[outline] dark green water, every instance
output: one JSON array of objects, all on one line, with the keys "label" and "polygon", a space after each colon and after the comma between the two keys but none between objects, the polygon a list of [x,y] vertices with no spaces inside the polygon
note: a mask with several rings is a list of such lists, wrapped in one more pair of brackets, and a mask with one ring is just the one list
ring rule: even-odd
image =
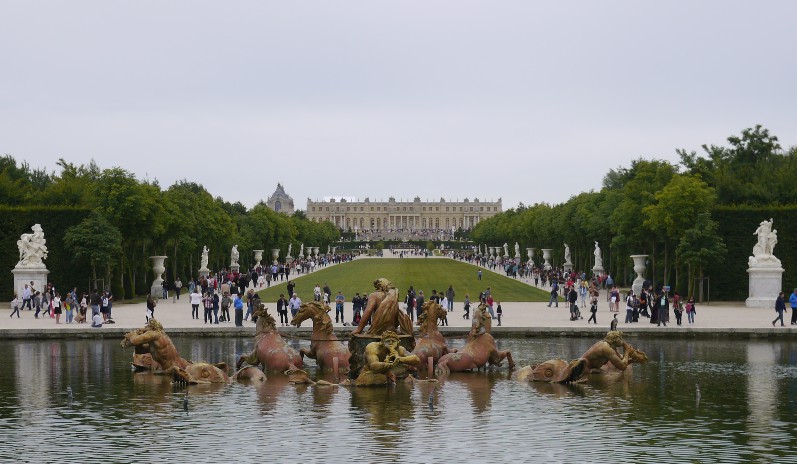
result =
[{"label": "dark green water", "polygon": [[[121,348],[118,342],[97,340],[0,342],[0,358],[7,373],[0,380],[0,461],[40,462],[351,462],[507,462],[796,462],[797,438],[797,343],[724,341],[675,341],[628,339],[638,348],[647,352],[650,362],[617,379],[597,379],[582,386],[523,384],[508,380],[506,368],[488,372],[453,374],[440,383],[370,389],[293,386],[275,374],[262,387],[240,384],[190,387],[189,413],[182,410],[183,389],[172,387],[166,378],[130,372],[131,350]],[[521,366],[555,357],[575,358],[595,340],[573,339],[499,340],[502,349],[510,349]],[[252,348],[250,340],[210,339],[174,339],[181,354],[188,359],[234,362],[234,356]],[[67,404],[67,385],[74,390],[73,404]],[[698,382],[701,392],[699,404],[695,397]]]}]

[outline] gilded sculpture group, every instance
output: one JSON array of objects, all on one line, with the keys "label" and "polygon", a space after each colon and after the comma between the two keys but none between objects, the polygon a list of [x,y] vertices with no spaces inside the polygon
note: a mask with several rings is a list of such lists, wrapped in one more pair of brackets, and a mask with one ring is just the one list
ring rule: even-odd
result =
[{"label": "gilded sculpture group", "polygon": [[[286,373],[294,383],[314,383],[303,369],[304,357],[314,359],[320,372],[335,372],[335,383],[342,385],[367,386],[385,385],[403,378],[413,380],[418,365],[424,362],[435,367],[434,373],[439,376],[458,371],[479,370],[489,365],[499,367],[506,358],[510,369],[516,368],[511,353],[499,350],[491,333],[491,318],[484,305],[474,311],[472,327],[462,348],[450,349],[437,325],[446,315],[445,309],[433,301],[425,302],[419,321],[419,333],[416,341],[411,320],[399,308],[397,290],[388,279],[381,278],[374,281],[375,290],[370,296],[360,324],[353,332],[347,349],[334,333],[328,306],[315,301],[302,304],[291,323],[298,327],[303,320],[311,319],[313,323],[310,348],[297,351],[288,345],[277,330],[275,321],[263,304],[256,309],[257,323],[252,352],[239,358],[233,380],[266,381],[265,371]],[[151,319],[144,328],[126,334],[122,342],[123,347],[135,346],[133,364],[140,369],[148,369],[173,376],[174,381],[182,383],[207,383],[226,382],[230,380],[225,363],[192,362],[182,358],[158,321]],[[569,362],[558,358],[517,370],[512,377],[517,380],[568,383],[586,380],[588,374],[612,371],[625,371],[631,364],[647,362],[647,356],[624,341],[620,332],[612,331],[602,340],[596,343],[579,358]],[[339,382],[338,374],[348,374],[348,379]],[[319,386],[332,383],[319,381]]]}]

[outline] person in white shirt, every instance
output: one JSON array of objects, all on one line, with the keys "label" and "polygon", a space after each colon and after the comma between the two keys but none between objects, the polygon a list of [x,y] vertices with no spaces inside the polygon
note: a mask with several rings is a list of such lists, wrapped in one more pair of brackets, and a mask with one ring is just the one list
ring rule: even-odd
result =
[{"label": "person in white shirt", "polygon": [[101,315],[99,314],[94,314],[94,315],[92,319],[92,323],[91,327],[96,328],[101,328],[103,324],[103,319]]},{"label": "person in white shirt", "polygon": [[198,319],[199,306],[202,301],[202,295],[198,291],[200,287],[197,287],[194,292],[190,294],[190,301],[192,308],[192,319]]}]

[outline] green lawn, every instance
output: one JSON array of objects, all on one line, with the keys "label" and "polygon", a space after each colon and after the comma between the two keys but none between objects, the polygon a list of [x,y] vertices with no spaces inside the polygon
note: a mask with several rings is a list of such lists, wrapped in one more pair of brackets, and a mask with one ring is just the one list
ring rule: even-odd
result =
[{"label": "green lawn", "polygon": [[[349,302],[357,291],[361,294],[373,292],[373,281],[380,277],[386,277],[397,287],[403,298],[409,286],[413,285],[416,292],[423,290],[427,300],[432,290],[445,291],[451,284],[455,292],[455,303],[461,303],[467,293],[474,302],[478,297],[479,293],[489,286],[495,301],[549,301],[549,293],[532,287],[519,281],[499,275],[487,270],[482,270],[482,281],[477,280],[478,267],[461,262],[447,259],[386,259],[362,259],[326,268],[309,275],[292,278],[296,286],[295,291],[304,302],[312,298],[314,287],[316,283],[323,287],[326,282],[332,291],[332,300],[340,289]],[[271,288],[259,292],[262,300],[272,302],[278,299],[280,293],[287,293],[285,281],[278,285],[272,284]]]}]

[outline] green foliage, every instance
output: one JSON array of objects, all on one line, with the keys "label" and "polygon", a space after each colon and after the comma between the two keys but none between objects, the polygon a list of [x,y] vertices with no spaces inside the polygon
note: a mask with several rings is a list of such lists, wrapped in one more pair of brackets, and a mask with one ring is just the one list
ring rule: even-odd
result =
[{"label": "green foliage", "polygon": [[105,273],[103,277],[109,282],[111,264],[116,255],[121,251],[122,233],[97,211],[93,211],[90,216],[79,223],[67,229],[63,238],[64,244],[78,262],[88,262],[92,268],[92,276],[95,282],[93,286],[96,286],[96,269],[99,265]]}]

